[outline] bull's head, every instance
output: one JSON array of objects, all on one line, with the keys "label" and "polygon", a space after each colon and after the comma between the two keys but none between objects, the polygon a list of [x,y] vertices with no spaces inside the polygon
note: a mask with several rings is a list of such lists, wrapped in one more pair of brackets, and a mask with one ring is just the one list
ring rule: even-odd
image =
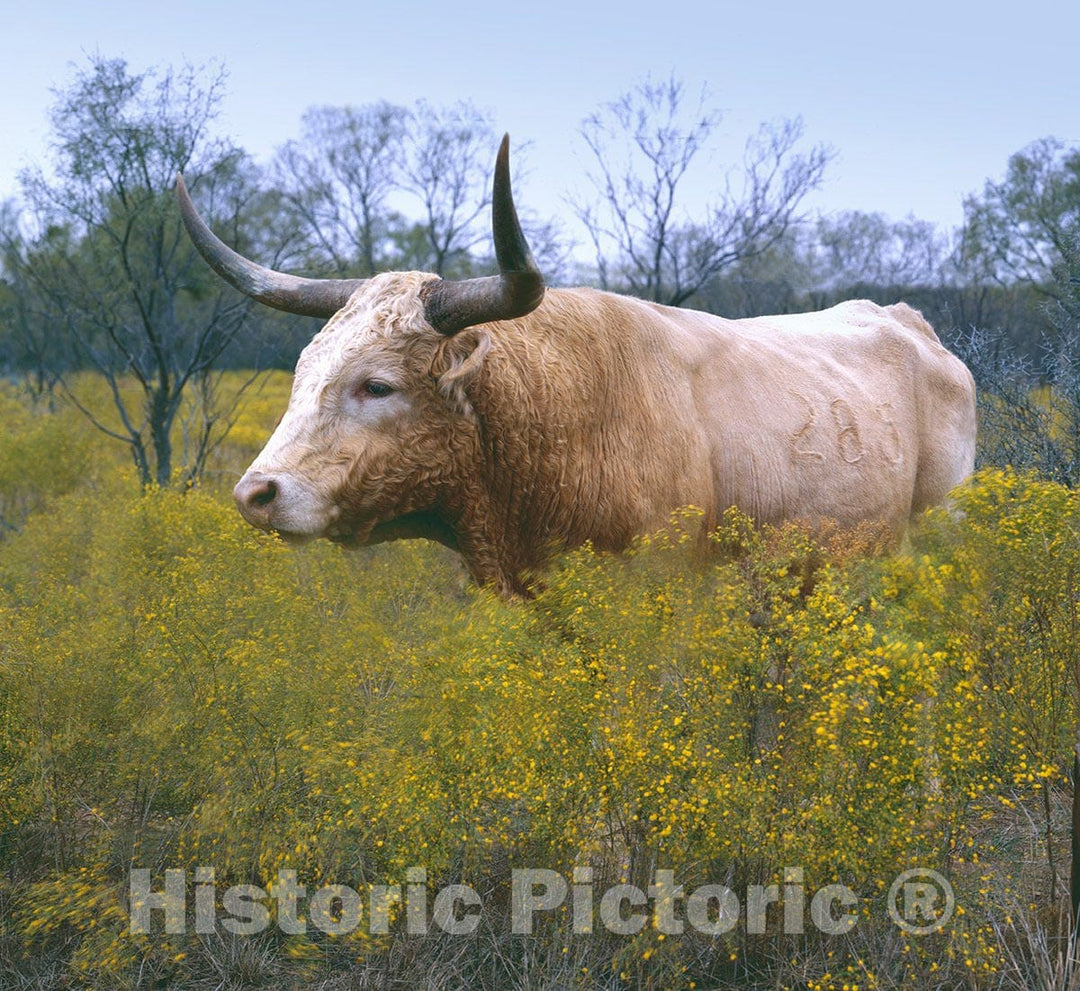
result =
[{"label": "bull's head", "polygon": [[483,365],[491,340],[482,324],[524,316],[541,303],[544,283],[520,228],[510,189],[508,139],[504,137],[496,162],[493,192],[493,235],[500,275],[452,282],[424,273],[385,273],[366,280],[314,280],[274,272],[245,259],[222,243],[197,215],[181,178],[176,188],[185,225],[201,254],[222,277],[248,296],[281,310],[330,319],[299,356],[289,406],[266,446],[234,488],[239,510],[251,524],[298,541],[321,536],[361,544],[397,536],[425,535],[454,544],[455,477],[476,472],[477,432],[465,391]]}]

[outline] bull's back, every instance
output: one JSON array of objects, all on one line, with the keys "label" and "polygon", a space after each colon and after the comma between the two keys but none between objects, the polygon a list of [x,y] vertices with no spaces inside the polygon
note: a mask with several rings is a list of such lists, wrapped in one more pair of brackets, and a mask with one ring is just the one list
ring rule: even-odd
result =
[{"label": "bull's back", "polygon": [[973,470],[975,428],[973,383],[966,367],[942,346],[934,331],[918,312],[901,303],[891,308],[858,300],[819,312],[731,322],[694,314],[677,331],[682,354],[691,356],[687,364],[702,427],[709,432],[716,508],[737,505],[761,521],[832,518],[847,526],[866,520],[882,521],[899,531],[911,515],[939,501]]}]

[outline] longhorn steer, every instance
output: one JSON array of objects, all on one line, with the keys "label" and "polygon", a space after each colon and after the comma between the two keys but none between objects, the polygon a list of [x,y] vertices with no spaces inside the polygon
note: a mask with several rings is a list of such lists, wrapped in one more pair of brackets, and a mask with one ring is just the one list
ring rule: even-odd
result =
[{"label": "longhorn steer", "polygon": [[177,189],[185,225],[208,263],[241,292],[282,310],[329,318],[298,359],[289,406],[266,446],[234,488],[238,508],[248,522],[292,540],[326,537],[355,545],[422,535],[459,550],[477,583],[493,583],[503,595],[526,594],[528,580],[556,549],[589,541],[601,549],[623,549],[635,535],[665,524],[672,509],[689,504],[705,508],[707,523],[734,504],[761,522],[832,519],[843,525],[876,520],[900,533],[912,515],[941,500],[973,467],[975,432],[974,385],[966,366],[946,350],[921,315],[907,306],[851,301],[817,313],[732,320],[585,288],[547,290],[520,229],[510,190],[507,138],[494,167],[493,228],[499,276],[454,282],[419,272],[384,273],[367,280],[310,280],[269,271],[239,256],[216,238],[197,215],[181,179]]}]

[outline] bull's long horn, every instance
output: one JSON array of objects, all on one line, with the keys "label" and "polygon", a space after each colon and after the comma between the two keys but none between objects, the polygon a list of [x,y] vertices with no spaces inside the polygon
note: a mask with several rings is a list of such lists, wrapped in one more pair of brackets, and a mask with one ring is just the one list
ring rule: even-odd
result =
[{"label": "bull's long horn", "polygon": [[494,246],[501,275],[460,281],[434,280],[424,288],[425,316],[430,324],[444,334],[451,335],[464,328],[489,321],[511,319],[524,315],[537,307],[544,296],[544,281],[522,232],[512,197],[509,168],[509,135],[504,135],[495,164],[492,203]]},{"label": "bull's long horn", "polygon": [[178,175],[176,190],[183,221],[197,249],[212,268],[240,292],[279,310],[327,319],[340,309],[365,280],[328,279],[324,280],[304,278],[281,273],[263,267],[243,257],[223,243],[207,226],[194,207],[182,177]]}]

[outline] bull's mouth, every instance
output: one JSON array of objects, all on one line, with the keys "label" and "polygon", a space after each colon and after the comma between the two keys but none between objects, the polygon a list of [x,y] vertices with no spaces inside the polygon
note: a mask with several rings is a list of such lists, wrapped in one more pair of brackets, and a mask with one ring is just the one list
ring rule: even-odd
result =
[{"label": "bull's mouth", "polygon": [[276,528],[269,531],[291,546],[301,546],[317,539],[317,535],[313,534],[277,529]]},{"label": "bull's mouth", "polygon": [[358,532],[351,530],[346,530],[336,529],[327,532],[324,537],[331,542],[343,546],[362,546],[366,541],[361,540]]},{"label": "bull's mouth", "polygon": [[452,527],[433,511],[415,511],[387,521],[350,526],[341,524],[329,528],[322,536],[336,544],[347,547],[367,546],[398,539],[411,539],[422,538],[438,542],[454,550],[458,550],[458,543]]},{"label": "bull's mouth", "polygon": [[301,546],[321,538],[343,547],[352,548],[372,545],[398,539],[428,539],[442,544],[453,550],[459,550],[458,541],[452,527],[433,511],[415,511],[387,521],[349,524],[339,520],[321,533],[315,533],[273,528],[269,531],[291,546]]}]

